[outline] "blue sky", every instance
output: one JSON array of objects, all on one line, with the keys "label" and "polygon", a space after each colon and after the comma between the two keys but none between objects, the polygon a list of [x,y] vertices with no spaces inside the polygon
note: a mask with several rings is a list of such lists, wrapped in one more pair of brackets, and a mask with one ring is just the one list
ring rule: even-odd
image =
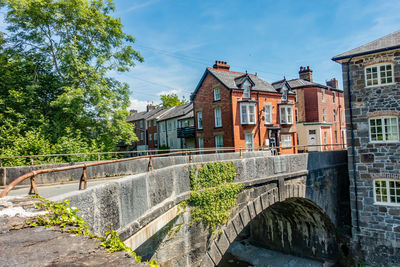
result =
[{"label": "blue sky", "polygon": [[285,1],[191,0],[114,0],[117,9],[114,15],[121,18],[125,31],[133,35],[137,41],[134,46],[144,57],[145,63],[139,63],[130,72],[114,76],[130,85],[132,107],[143,111],[147,102],[159,103],[159,94],[173,92],[188,98],[196,86],[207,66],[212,66],[215,60],[227,61],[233,71],[256,73],[270,83],[285,77],[289,79],[298,77],[299,66],[310,66],[313,70],[314,80],[321,83],[334,77],[339,78],[339,87],[342,88],[340,65],[330,60],[334,56],[400,29],[400,0],[382,1],[354,0],[338,1],[333,0]]}]

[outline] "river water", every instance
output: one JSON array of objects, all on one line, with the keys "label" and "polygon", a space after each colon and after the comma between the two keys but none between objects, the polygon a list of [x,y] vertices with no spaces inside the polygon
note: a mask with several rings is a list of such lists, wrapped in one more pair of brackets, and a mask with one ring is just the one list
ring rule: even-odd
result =
[{"label": "river water", "polygon": [[294,256],[258,247],[251,245],[246,239],[241,241],[237,241],[231,244],[228,250],[225,254],[218,267],[246,267],[250,266],[259,267],[322,267],[331,266],[331,264]]}]

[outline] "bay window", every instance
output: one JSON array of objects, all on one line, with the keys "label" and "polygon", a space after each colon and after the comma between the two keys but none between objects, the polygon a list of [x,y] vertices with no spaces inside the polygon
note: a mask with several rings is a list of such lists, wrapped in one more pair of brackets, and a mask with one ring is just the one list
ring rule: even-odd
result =
[{"label": "bay window", "polygon": [[241,103],[240,105],[241,113],[240,111],[241,117],[241,124],[255,124],[256,122],[255,108],[255,104],[253,103]]},{"label": "bay window", "polygon": [[280,123],[283,124],[292,124],[293,122],[292,106],[290,105],[286,105],[288,106],[280,106]]}]

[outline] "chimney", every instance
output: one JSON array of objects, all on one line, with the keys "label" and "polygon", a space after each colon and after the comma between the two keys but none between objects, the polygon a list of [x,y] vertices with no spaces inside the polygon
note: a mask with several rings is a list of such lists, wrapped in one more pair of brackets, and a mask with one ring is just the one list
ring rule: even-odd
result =
[{"label": "chimney", "polygon": [[336,89],[338,89],[338,80],[335,79],[337,78],[332,78],[332,79],[326,82],[326,85]]},{"label": "chimney", "polygon": [[216,61],[214,65],[213,66],[214,69],[224,71],[229,71],[230,67],[227,63],[228,62],[222,61]]},{"label": "chimney", "polygon": [[301,65],[299,73],[299,78],[310,82],[313,82],[312,75],[312,70],[309,66],[305,67],[302,67]]},{"label": "chimney", "polygon": [[132,114],[138,113],[137,112],[137,110],[133,109],[132,108],[129,112]]},{"label": "chimney", "polygon": [[147,104],[146,111],[147,109],[147,113],[148,112],[155,109],[155,106],[152,104]]}]

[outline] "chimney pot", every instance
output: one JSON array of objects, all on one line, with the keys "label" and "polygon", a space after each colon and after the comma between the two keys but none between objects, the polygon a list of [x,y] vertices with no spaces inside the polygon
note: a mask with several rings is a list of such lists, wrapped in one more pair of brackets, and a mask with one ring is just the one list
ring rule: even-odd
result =
[{"label": "chimney pot", "polygon": [[219,60],[215,61],[216,62],[213,66],[214,69],[225,71],[229,71],[230,67],[227,63],[226,61],[217,61]]},{"label": "chimney pot", "polygon": [[306,67],[300,67],[299,76],[299,78],[310,82],[313,82],[312,75],[312,69],[308,66]]}]

